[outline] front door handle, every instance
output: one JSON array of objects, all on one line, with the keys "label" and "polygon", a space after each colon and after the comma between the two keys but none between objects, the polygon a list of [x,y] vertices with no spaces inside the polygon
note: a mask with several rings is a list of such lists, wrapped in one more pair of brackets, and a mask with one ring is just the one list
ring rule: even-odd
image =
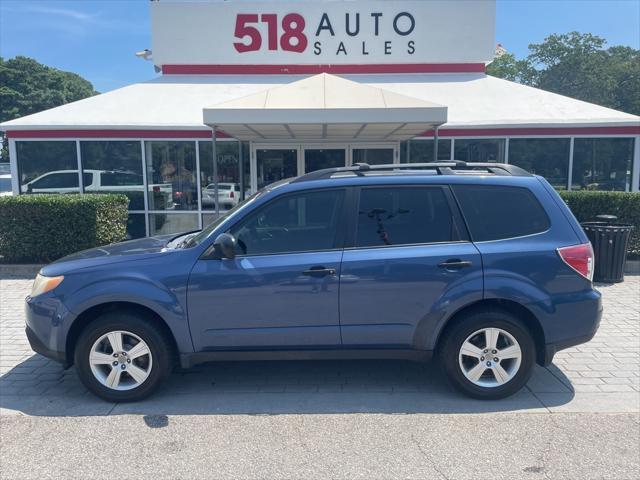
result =
[{"label": "front door handle", "polygon": [[303,275],[314,277],[323,277],[329,275],[335,275],[337,271],[333,268],[327,268],[323,266],[314,266],[302,272]]},{"label": "front door handle", "polygon": [[439,268],[443,268],[447,270],[455,270],[464,268],[472,266],[472,262],[467,260],[453,259],[449,259],[437,265]]}]

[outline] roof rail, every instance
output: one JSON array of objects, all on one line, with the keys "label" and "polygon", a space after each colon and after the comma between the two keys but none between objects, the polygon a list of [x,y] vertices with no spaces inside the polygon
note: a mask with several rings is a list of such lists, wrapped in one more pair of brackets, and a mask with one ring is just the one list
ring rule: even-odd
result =
[{"label": "roof rail", "polygon": [[357,163],[352,166],[344,167],[331,168],[314,171],[300,176],[294,179],[291,183],[324,179],[331,178],[334,174],[344,172],[352,172],[358,175],[363,175],[368,172],[377,171],[387,171],[410,170],[425,168],[436,170],[439,175],[454,175],[457,173],[467,172],[479,169],[483,169],[495,175],[526,176],[531,176],[531,174],[522,168],[513,165],[489,162],[467,162],[456,160],[441,162],[417,163],[388,164],[382,165],[372,165],[365,163]]}]

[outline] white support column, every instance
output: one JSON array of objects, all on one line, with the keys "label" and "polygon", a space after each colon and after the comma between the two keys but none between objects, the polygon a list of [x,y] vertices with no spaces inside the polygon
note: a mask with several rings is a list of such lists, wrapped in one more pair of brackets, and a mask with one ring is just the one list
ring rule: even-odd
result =
[{"label": "white support column", "polygon": [[504,162],[505,164],[509,164],[509,154],[510,138],[506,136],[505,145]]},{"label": "white support column", "polygon": [[439,140],[438,127],[434,127],[434,141],[433,150],[434,162],[437,162],[438,160],[439,145],[438,144]]},{"label": "white support column", "polygon": [[216,142],[216,128],[215,124],[212,128],[212,149],[213,167],[214,187],[214,191],[215,207],[216,221],[220,216],[219,193],[218,165],[217,157]]},{"label": "white support column", "polygon": [[77,167],[78,171],[79,192],[82,196],[84,194],[84,190],[83,173],[81,156],[80,145],[80,140],[76,140],[75,144],[76,144]]},{"label": "white support column", "polygon": [[570,142],[569,157],[568,174],[567,187],[568,191],[572,191],[572,176],[573,168],[574,146],[574,137],[570,137]]},{"label": "white support column", "polygon": [[451,138],[450,142],[450,159],[451,161],[455,160],[455,151],[454,153],[455,145],[455,138]]},{"label": "white support column", "polygon": [[16,146],[16,142],[13,138],[8,140],[9,152],[9,156],[11,177],[12,191],[13,195],[17,195],[21,193],[20,190],[20,181],[17,160]]},{"label": "white support column", "polygon": [[632,167],[632,176],[631,191],[636,192],[640,191],[639,189],[640,177],[640,136],[636,136],[634,140],[633,158]]},{"label": "white support column", "polygon": [[202,206],[201,197],[202,199],[201,190],[201,173],[200,164],[199,141],[196,141],[196,177],[197,175],[196,182],[197,195],[198,211],[198,228],[201,229],[203,228],[202,217]]},{"label": "white support column", "polygon": [[244,172],[244,163],[243,152],[242,141],[238,140],[238,163],[239,173],[240,195],[240,201],[243,201],[245,199]]},{"label": "white support column", "polygon": [[144,140],[140,140],[141,152],[142,169],[143,177],[143,193],[145,224],[145,232],[147,237],[150,236],[150,224],[151,218],[149,213],[148,190],[148,184],[146,162],[146,151],[145,144]]},{"label": "white support column", "polygon": [[257,170],[256,149],[252,140],[250,143],[250,186],[252,194],[257,191]]}]

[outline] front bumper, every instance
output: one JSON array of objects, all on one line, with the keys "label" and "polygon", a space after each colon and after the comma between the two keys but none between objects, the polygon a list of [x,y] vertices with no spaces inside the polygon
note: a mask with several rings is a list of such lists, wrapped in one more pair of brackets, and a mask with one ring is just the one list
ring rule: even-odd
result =
[{"label": "front bumper", "polygon": [[28,325],[25,329],[28,341],[32,349],[37,353],[63,364],[66,369],[69,366],[67,361],[65,352],[61,351],[53,350],[49,348],[40,340],[32,329]]},{"label": "front bumper", "polygon": [[68,331],[74,317],[60,300],[50,292],[36,297],[28,296],[25,300],[26,334],[32,349],[38,353],[64,364],[66,369],[68,362],[65,350]]}]

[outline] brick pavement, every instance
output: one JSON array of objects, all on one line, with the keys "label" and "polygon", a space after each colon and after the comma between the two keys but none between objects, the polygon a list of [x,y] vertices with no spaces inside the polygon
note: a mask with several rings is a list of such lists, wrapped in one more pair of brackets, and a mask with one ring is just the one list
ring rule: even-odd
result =
[{"label": "brick pavement", "polygon": [[[460,400],[443,379],[435,366],[393,361],[353,361],[309,362],[253,362],[217,363],[198,366],[189,371],[174,373],[158,394],[154,404],[158,411],[171,404],[176,395],[191,395],[191,401],[197,403],[215,393],[229,394],[245,402],[246,411],[262,411],[262,405],[272,404],[277,411],[276,398],[303,398],[307,406],[326,395],[339,402],[341,398],[377,405],[389,396],[399,401],[401,395],[420,394],[441,401],[441,411],[446,411],[448,403]],[[640,276],[628,276],[623,284],[598,285],[604,296],[605,314],[599,331],[592,342],[557,353],[554,364],[547,368],[537,368],[525,391],[505,409],[548,408],[587,410],[638,411],[640,384]],[[24,331],[23,301],[31,286],[31,280],[6,276],[0,279],[0,407],[5,411],[40,412],[44,403],[74,405],[92,404],[95,400],[80,383],[74,369],[65,371],[57,363],[35,354],[30,350]]]}]

